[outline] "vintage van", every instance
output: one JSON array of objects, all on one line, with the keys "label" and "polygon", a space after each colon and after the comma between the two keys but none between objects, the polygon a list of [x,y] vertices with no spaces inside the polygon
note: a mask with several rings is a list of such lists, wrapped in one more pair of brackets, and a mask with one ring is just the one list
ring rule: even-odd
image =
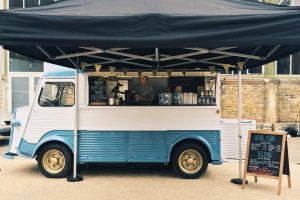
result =
[{"label": "vintage van", "polygon": [[[160,163],[172,165],[175,173],[184,178],[199,178],[206,170],[209,163],[217,165],[222,163],[220,149],[220,128],[219,99],[220,95],[219,84],[219,76],[217,76],[216,99],[216,105],[210,106],[162,106],[158,105],[146,106],[130,106],[126,105],[114,106],[92,106],[89,102],[90,85],[88,80],[92,75],[80,73],[76,82],[74,71],[48,73],[41,79],[37,89],[33,104],[28,107],[17,108],[14,113],[12,121],[12,130],[8,156],[13,154],[29,158],[36,158],[41,173],[50,178],[58,178],[67,176],[73,169],[74,133],[74,125],[78,122],[78,149],[77,164],[94,163]],[[75,106],[75,90],[78,90],[78,121],[74,120]]]}]

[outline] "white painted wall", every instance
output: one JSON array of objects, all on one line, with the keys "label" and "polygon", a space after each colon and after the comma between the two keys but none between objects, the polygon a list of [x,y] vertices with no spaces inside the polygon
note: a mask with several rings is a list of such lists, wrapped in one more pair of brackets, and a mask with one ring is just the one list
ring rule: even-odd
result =
[{"label": "white painted wall", "polygon": [[300,0],[294,0],[293,5],[294,6],[300,6]]}]

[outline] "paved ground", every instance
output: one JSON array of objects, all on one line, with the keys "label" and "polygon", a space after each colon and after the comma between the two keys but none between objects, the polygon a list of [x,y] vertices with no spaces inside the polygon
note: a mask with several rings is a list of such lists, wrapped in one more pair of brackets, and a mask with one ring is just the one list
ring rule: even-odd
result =
[{"label": "paved ground", "polygon": [[[286,177],[283,178],[282,193],[281,197],[276,195],[277,189],[277,181],[269,179],[258,179],[258,183],[254,183],[253,177],[248,177],[249,183],[244,191],[239,186],[231,184],[230,179],[238,175],[238,163],[235,161],[228,161],[220,166],[209,165],[208,170],[204,176],[196,180],[186,180],[175,177],[170,169],[164,166],[158,166],[147,169],[128,167],[96,166],[81,169],[80,173],[84,178],[84,182],[73,183],[69,183],[64,179],[48,179],[44,177],[39,173],[35,160],[29,160],[22,158],[18,158],[14,160],[7,160],[1,157],[0,160],[0,199],[10,200],[11,199],[41,200],[46,199],[85,199],[118,200],[135,199],[139,200],[148,199],[162,200],[191,199],[228,199],[233,200],[237,199],[250,200],[271,200],[275,199],[290,200],[299,199],[300,193],[300,137],[296,138],[291,138],[289,142],[289,148],[291,168],[292,188],[288,190]],[[8,140],[0,138],[0,155],[7,151]]]}]

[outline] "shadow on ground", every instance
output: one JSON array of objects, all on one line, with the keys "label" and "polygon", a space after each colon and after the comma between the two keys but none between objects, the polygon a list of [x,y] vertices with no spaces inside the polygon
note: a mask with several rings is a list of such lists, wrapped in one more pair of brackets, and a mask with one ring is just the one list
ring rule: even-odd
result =
[{"label": "shadow on ground", "polygon": [[82,176],[105,176],[107,177],[112,176],[127,177],[125,176],[145,177],[149,176],[154,177],[152,176],[167,177],[176,177],[172,170],[170,166],[160,165],[133,165],[135,164],[129,165],[111,165],[105,164],[107,165],[99,164],[90,164],[86,165],[82,165],[78,167],[78,173]]},{"label": "shadow on ground", "polygon": [[[83,165],[78,165],[78,175],[85,177],[154,177],[179,178],[174,173],[170,166],[160,165],[151,165],[153,166],[147,165],[120,165],[110,164],[112,165],[107,164],[103,165],[104,164],[87,164]],[[14,174],[24,174],[36,176],[43,176],[38,168],[37,162],[33,162],[28,165],[25,165],[19,168],[14,170]]]}]

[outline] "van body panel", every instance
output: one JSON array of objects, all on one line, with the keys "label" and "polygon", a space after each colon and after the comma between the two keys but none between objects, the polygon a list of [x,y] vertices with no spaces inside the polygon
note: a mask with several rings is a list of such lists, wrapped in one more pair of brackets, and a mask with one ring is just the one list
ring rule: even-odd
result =
[{"label": "van body panel", "polygon": [[13,123],[12,125],[10,141],[9,146],[9,152],[12,153],[16,154],[18,151],[18,150],[20,143],[25,131],[25,124],[26,124],[29,117],[29,112],[30,108],[28,106],[26,107],[22,107],[15,109],[12,121],[15,121],[19,122],[17,124]]},{"label": "van body panel", "polygon": [[74,131],[66,130],[54,130],[56,131],[51,131],[47,133],[36,143],[30,143],[24,139],[22,139],[20,145],[18,153],[22,154],[23,156],[32,157],[30,158],[34,157],[38,149],[43,145],[49,142],[58,142],[62,143],[66,145],[70,148],[71,151],[73,151],[74,147],[73,137]]},{"label": "van body panel", "polygon": [[96,162],[134,162],[149,163],[153,162],[158,163],[166,163],[170,161],[170,155],[173,147],[179,142],[185,139],[196,139],[204,144],[210,152],[211,160],[221,161],[220,154],[220,131],[80,131],[79,136],[79,163]]},{"label": "van body panel", "polygon": [[[143,163],[165,163],[169,162],[172,149],[178,142],[187,139],[194,139],[203,143],[207,148],[211,156],[212,163],[215,161],[221,161],[220,154],[220,131],[79,131],[79,141],[78,145],[79,149],[78,156],[78,163],[99,163],[103,162],[120,163],[124,162]],[[58,142],[66,144],[73,152],[73,131],[51,131],[43,136],[43,137],[38,143],[34,144],[28,142],[23,139],[22,138],[18,154],[19,153],[27,157],[34,157],[35,154],[39,147],[48,142]]]},{"label": "van body panel", "polygon": [[219,108],[215,106],[99,106],[97,107],[93,106],[79,107],[79,130],[100,131],[146,131],[189,130],[220,130],[220,114],[217,112]]}]

